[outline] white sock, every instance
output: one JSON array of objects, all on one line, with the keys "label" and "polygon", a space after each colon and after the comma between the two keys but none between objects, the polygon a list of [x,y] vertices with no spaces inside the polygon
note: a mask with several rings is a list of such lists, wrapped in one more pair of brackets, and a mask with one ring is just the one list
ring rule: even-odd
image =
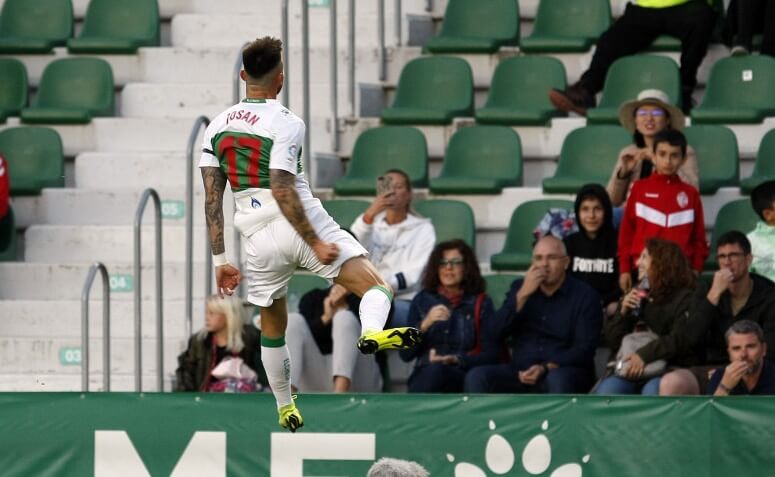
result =
[{"label": "white sock", "polygon": [[369,330],[382,330],[387,320],[390,309],[392,294],[385,288],[378,286],[374,286],[367,291],[363,296],[360,303],[359,312],[362,330],[363,335]]},{"label": "white sock", "polygon": [[292,403],[290,381],[290,373],[291,365],[289,352],[283,337],[276,339],[267,339],[262,336],[261,357],[267,376],[268,381],[276,400],[278,408]]}]

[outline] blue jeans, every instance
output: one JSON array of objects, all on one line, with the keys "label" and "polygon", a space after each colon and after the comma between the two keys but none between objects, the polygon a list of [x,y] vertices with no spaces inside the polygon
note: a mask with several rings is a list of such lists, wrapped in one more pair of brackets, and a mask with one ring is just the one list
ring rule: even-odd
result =
[{"label": "blue jeans", "polygon": [[498,365],[488,365],[476,367],[467,372],[464,383],[464,392],[471,393],[539,393],[560,394],[585,393],[589,391],[593,381],[593,374],[588,369],[572,367],[564,367],[551,370],[536,385],[528,385],[519,381],[517,374],[509,363]]},{"label": "blue jeans", "polygon": [[616,376],[610,376],[603,379],[595,391],[596,394],[606,395],[625,394],[659,395],[659,388],[661,377],[654,377],[644,383],[641,381],[633,381]]},{"label": "blue jeans", "polygon": [[408,381],[408,392],[429,393],[458,393],[463,391],[463,383],[466,372],[458,366],[435,363],[419,367],[415,367]]}]

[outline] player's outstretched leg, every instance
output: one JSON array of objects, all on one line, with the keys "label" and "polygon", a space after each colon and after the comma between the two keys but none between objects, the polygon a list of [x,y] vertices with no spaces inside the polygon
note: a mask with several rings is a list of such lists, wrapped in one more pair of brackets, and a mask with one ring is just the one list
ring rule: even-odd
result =
[{"label": "player's outstretched leg", "polygon": [[419,342],[420,336],[418,329],[407,327],[397,328],[384,330],[388,316],[393,295],[390,289],[374,266],[364,257],[354,257],[343,264],[339,275],[335,281],[354,293],[362,297],[359,312],[362,329],[362,335],[358,341],[357,345],[360,351],[365,354],[372,354],[379,350],[412,348]]},{"label": "player's outstretched leg", "polygon": [[268,382],[271,388],[277,403],[280,426],[294,432],[303,425],[303,419],[295,404],[291,391],[290,376],[291,364],[289,352],[285,342],[285,329],[287,322],[287,312],[285,298],[275,300],[269,307],[261,307],[261,326],[262,330],[261,343],[261,357],[266,373]]}]

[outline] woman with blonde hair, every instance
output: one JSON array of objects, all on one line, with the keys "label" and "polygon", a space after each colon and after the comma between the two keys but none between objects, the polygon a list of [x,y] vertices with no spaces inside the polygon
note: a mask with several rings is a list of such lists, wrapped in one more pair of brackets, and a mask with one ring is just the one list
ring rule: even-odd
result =
[{"label": "woman with blonde hair", "polygon": [[[179,366],[176,372],[176,391],[206,391],[218,392],[226,390],[241,391],[255,390],[255,375],[259,376],[259,382],[265,385],[266,381],[260,358],[260,331],[251,324],[245,324],[242,317],[242,305],[237,298],[227,296],[223,298],[211,295],[207,300],[205,326],[190,337],[187,349],[178,358]],[[239,357],[242,363],[234,362],[231,371],[224,371],[228,366],[222,363]],[[223,376],[225,372],[230,376]]]}]

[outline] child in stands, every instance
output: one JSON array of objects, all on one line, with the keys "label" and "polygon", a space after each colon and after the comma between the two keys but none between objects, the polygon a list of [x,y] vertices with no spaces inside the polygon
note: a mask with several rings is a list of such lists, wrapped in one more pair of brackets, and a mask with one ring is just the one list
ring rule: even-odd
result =
[{"label": "child in stands", "polygon": [[747,236],[751,244],[753,259],[751,270],[774,281],[775,281],[775,181],[766,181],[754,188],[751,194],[752,207],[761,219]]},{"label": "child in stands", "polygon": [[708,247],[705,237],[703,207],[698,190],[678,178],[677,172],[686,160],[687,141],[684,135],[677,130],[665,129],[654,137],[654,165],[656,173],[635,182],[626,206],[625,213],[620,229],[619,238],[620,288],[626,292],[633,286],[631,273],[633,265],[642,251],[647,239],[656,237],[676,242],[687,257],[692,268],[699,273],[708,254]]}]

